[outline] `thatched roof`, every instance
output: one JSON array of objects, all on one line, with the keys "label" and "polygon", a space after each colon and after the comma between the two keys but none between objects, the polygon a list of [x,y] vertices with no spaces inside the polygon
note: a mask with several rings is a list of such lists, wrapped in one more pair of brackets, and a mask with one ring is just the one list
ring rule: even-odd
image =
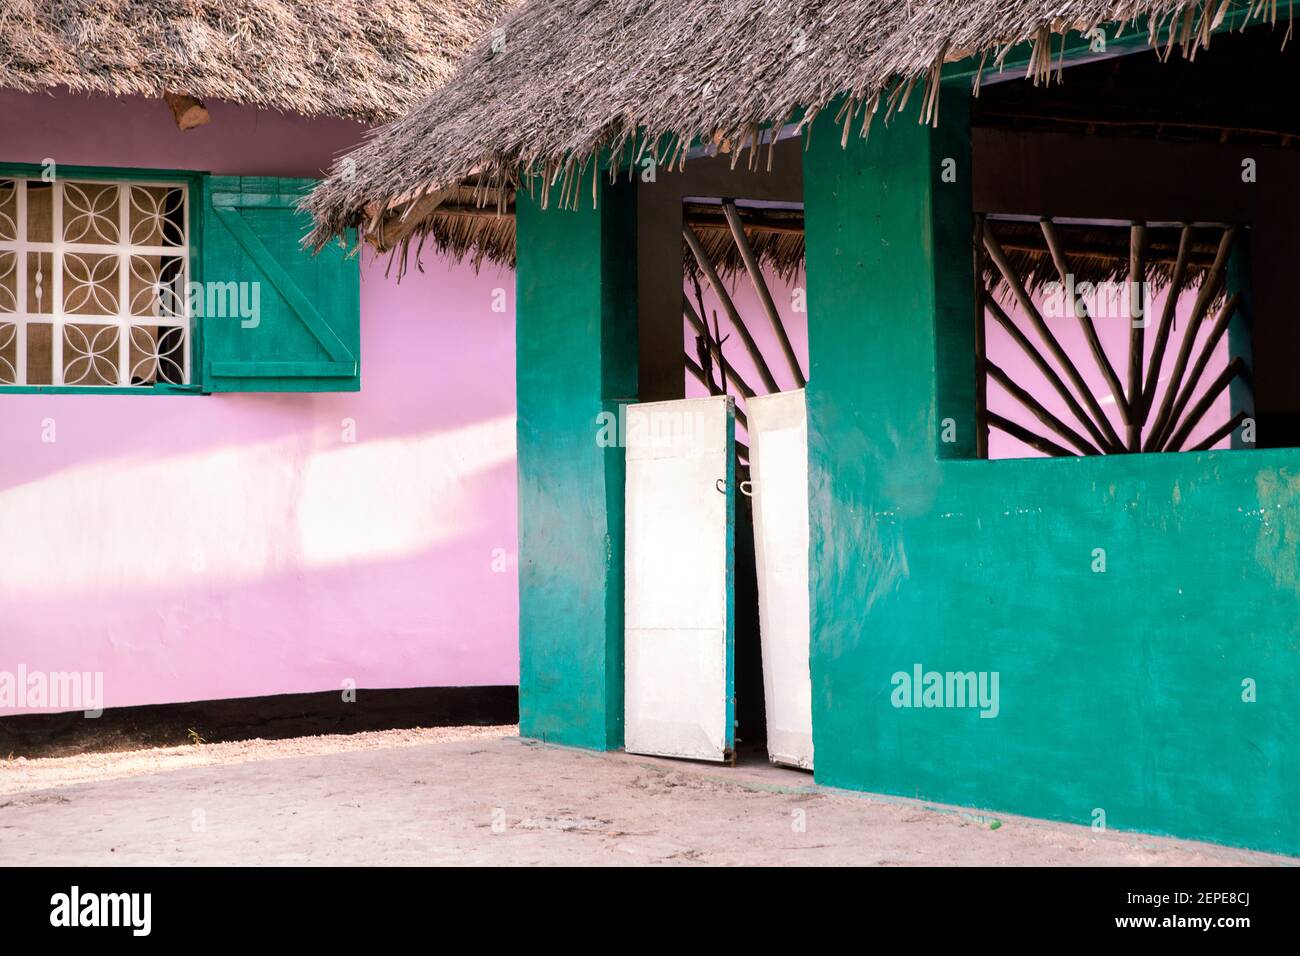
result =
[{"label": "thatched roof", "polygon": [[32,92],[58,86],[81,92],[158,97],[168,92],[312,115],[329,115],[379,123],[401,115],[451,77],[456,62],[504,11],[513,0],[4,0],[0,5],[0,87]]},{"label": "thatched roof", "polygon": [[[1227,10],[1250,10],[1255,22],[1277,16],[1278,0],[729,0],[725,2],[646,0],[526,0],[506,17],[495,35],[481,39],[446,86],[404,118],[376,132],[307,202],[318,224],[309,241],[319,245],[349,229],[413,210],[420,242],[427,232],[438,246],[462,254],[471,247],[474,230],[450,231],[438,214],[416,204],[453,184],[473,184],[480,203],[503,203],[501,193],[536,175],[564,184],[568,202],[590,193],[596,155],[609,155],[617,167],[651,154],[672,165],[684,161],[685,146],[702,140],[729,144],[735,157],[766,128],[807,122],[845,96],[840,114],[846,137],[880,114],[921,99],[923,118],[930,118],[931,90],[943,64],[983,54],[983,68],[996,69],[1013,45],[1034,43],[1029,72],[1035,76],[1050,74],[1052,36],[1116,22],[1155,34],[1172,25],[1171,41],[1190,53],[1205,44]],[[1280,0],[1285,19],[1291,0]]]}]

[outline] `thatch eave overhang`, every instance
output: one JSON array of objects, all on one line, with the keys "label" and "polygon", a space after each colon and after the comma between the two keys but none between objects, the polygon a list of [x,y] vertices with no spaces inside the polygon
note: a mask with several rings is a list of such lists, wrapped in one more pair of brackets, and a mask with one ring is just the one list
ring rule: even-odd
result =
[{"label": "thatch eave overhang", "polygon": [[[349,158],[358,174],[346,180],[336,172],[306,201],[316,226],[307,243],[318,246],[362,224],[364,208],[401,209],[415,192],[469,185],[470,170],[477,204],[504,208],[502,194],[522,185],[568,206],[590,196],[604,156],[611,176],[651,156],[664,168],[680,168],[693,144],[717,144],[737,162],[762,165],[764,131],[794,125],[804,132],[821,112],[834,108],[843,136],[866,135],[875,118],[888,117],[920,102],[919,121],[936,122],[938,83],[968,79],[977,90],[981,78],[1002,70],[1046,83],[1059,75],[1065,53],[1086,53],[1102,27],[1114,51],[1151,47],[1192,57],[1215,33],[1259,22],[1283,22],[1289,36],[1290,0],[1274,5],[1256,0],[1063,0],[1010,3],[991,0],[936,0],[916,4],[865,0],[743,0],[720,8],[706,3],[681,9],[649,0],[526,0],[463,61],[456,75],[435,97],[375,134]],[[437,248],[459,255],[475,253],[473,230],[461,230],[453,241],[435,209],[412,229],[403,246],[432,237]]]}]

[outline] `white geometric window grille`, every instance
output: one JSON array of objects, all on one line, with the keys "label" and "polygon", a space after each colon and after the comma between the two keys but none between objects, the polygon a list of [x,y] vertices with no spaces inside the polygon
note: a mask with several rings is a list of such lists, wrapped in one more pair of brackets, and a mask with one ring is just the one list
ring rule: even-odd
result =
[{"label": "white geometric window grille", "polygon": [[189,279],[189,196],[184,182],[129,182],[0,178],[0,385],[28,385],[124,387],[187,383],[190,377],[190,317],[186,292]]}]

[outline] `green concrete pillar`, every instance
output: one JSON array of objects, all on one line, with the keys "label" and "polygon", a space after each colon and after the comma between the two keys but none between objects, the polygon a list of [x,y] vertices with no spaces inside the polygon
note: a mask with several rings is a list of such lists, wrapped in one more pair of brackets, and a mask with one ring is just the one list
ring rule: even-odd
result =
[{"label": "green concrete pillar", "polygon": [[[970,229],[969,168],[959,160],[965,112],[945,95],[937,131],[916,125],[914,111],[841,148],[834,120],[820,119],[804,167],[811,370],[808,384],[812,707],[816,776],[821,783],[1000,811],[1296,853],[1300,846],[1300,716],[1291,690],[1300,684],[1300,550],[1300,474],[1293,449],[983,461],[945,452],[936,438],[943,417],[963,418],[951,375],[973,376],[971,246],[952,241]],[[978,711],[948,697],[919,709],[895,696],[896,681],[918,668],[998,677],[997,705]],[[957,157],[954,183],[934,174]]]},{"label": "green concrete pillar", "polygon": [[601,413],[636,399],[637,367],[635,188],[629,183],[610,184],[601,178],[595,209],[587,191],[578,210],[546,209],[522,190],[517,195],[517,359],[520,633],[520,731],[523,736],[600,750],[618,748],[623,744],[623,618],[624,448],[601,443]]},{"label": "green concrete pillar", "polygon": [[861,787],[861,748],[870,735],[861,713],[880,688],[865,685],[868,670],[846,653],[872,624],[871,608],[909,575],[908,552],[895,523],[928,511],[942,482],[941,460],[975,456],[975,338],[968,86],[943,92],[938,129],[918,124],[915,108],[885,124],[877,118],[866,141],[854,130],[844,148],[833,108],[820,113],[804,162],[810,373],[807,391],[809,424],[810,580],[814,742],[818,780]]}]

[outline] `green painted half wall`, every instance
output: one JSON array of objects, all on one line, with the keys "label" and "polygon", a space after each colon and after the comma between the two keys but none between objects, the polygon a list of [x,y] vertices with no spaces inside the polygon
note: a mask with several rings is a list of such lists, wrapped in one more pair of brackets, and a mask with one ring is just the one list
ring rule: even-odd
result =
[{"label": "green painted half wall", "polygon": [[[1277,450],[994,461],[954,457],[936,443],[940,419],[950,415],[969,430],[972,405],[960,410],[960,376],[970,374],[971,248],[951,240],[969,227],[969,158],[961,153],[965,114],[944,102],[939,131],[916,124],[914,112],[841,147],[833,109],[821,113],[804,168],[811,369],[809,384],[813,718],[817,780],[826,784],[1043,817],[1300,854],[1300,450]],[[923,671],[998,673],[997,717],[970,707],[894,707],[894,673]],[[948,157],[956,157],[959,181],[946,184],[934,174]]]},{"label": "green painted half wall", "polygon": [[601,177],[597,208],[585,200],[578,210],[542,209],[539,202],[522,191],[517,196],[517,368],[520,573],[520,734],[525,736],[598,750],[623,746],[623,579],[624,449],[598,443],[600,413],[635,399],[637,384],[635,193],[627,182],[612,186]]}]

